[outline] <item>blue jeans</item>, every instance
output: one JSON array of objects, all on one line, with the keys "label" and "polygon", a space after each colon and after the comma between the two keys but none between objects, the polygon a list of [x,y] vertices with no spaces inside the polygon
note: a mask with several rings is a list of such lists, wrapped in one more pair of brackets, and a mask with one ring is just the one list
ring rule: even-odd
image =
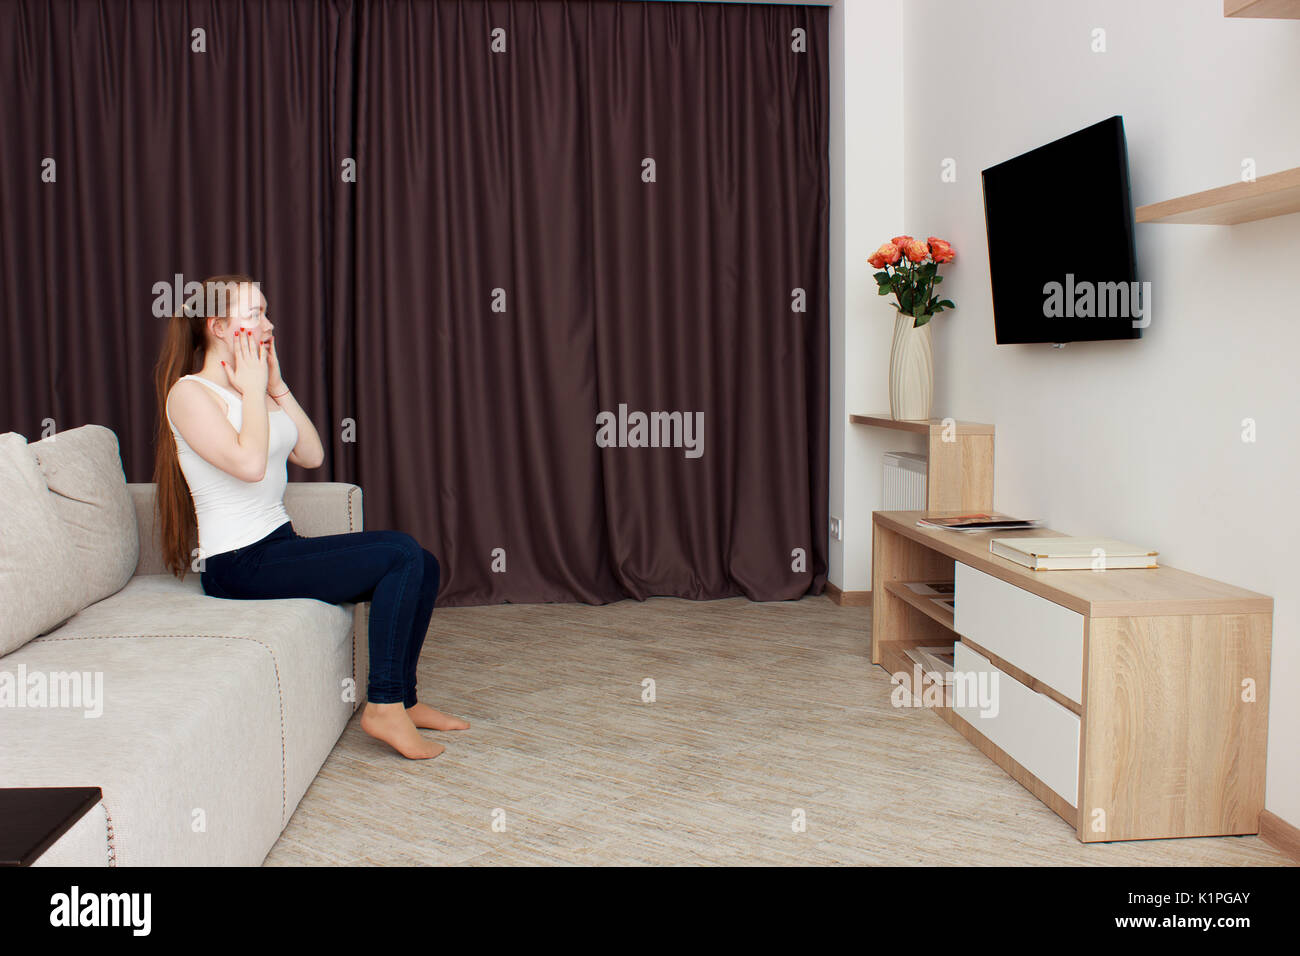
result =
[{"label": "blue jeans", "polygon": [[370,601],[368,700],[374,703],[403,702],[407,708],[416,704],[416,669],[439,587],[440,569],[436,558],[405,532],[381,530],[302,538],[287,521],[261,540],[246,546],[206,558],[200,580],[205,594],[219,598],[250,599],[311,598],[333,604]]}]

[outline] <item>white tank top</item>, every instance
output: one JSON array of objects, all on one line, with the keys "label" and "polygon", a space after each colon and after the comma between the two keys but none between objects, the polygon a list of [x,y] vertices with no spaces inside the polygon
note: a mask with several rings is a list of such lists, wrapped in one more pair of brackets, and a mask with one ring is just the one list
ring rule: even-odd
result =
[{"label": "white tank top", "polygon": [[[287,457],[298,441],[298,428],[284,409],[274,408],[269,411],[269,439],[266,471],[261,482],[246,482],[213,465],[191,448],[167,416],[176,444],[180,466],[192,495],[197,519],[200,557],[211,557],[258,541],[290,519],[282,503],[287,483]],[[240,431],[242,420],[242,400],[239,394],[193,373],[182,378],[197,381],[221,394],[227,404],[227,418],[236,430]]]}]

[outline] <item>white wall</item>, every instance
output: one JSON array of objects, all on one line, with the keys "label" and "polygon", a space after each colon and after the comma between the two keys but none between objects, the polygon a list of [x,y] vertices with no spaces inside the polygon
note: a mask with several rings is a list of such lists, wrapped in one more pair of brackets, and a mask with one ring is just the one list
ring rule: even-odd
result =
[{"label": "white wall", "polygon": [[886,0],[839,0],[830,9],[831,58],[830,62],[831,298],[830,513],[842,519],[843,541],[830,540],[829,580],[847,592],[870,589],[871,511],[881,507],[881,454],[888,450],[919,450],[919,437],[848,425],[848,414],[886,411],[889,345],[892,332],[892,312],[878,297],[870,271],[864,271],[866,258],[883,242],[903,230],[903,4]]},{"label": "white wall", "polygon": [[[1238,180],[1243,158],[1254,157],[1261,175],[1300,165],[1300,21],[1225,20],[1220,0],[1093,0],[1083,4],[1029,0],[909,0],[904,17],[904,148],[906,232],[950,238],[959,253],[943,288],[958,307],[936,321],[936,409],[942,414],[996,424],[995,506],[1013,514],[1041,518],[1064,533],[1118,537],[1158,548],[1165,563],[1275,597],[1267,808],[1300,826],[1300,521],[1297,510],[1300,460],[1300,214],[1236,226],[1138,225],[1139,275],[1152,283],[1154,315],[1142,341],[1048,346],[995,346],[980,177],[980,169],[1116,113],[1125,118],[1135,205],[1163,200]],[[860,245],[846,245],[850,304],[871,275]],[[957,160],[957,183],[940,182],[940,164],[947,156]],[[1105,28],[1107,53],[1091,52],[1092,29]],[[1242,442],[1242,419],[1257,421],[1258,442]],[[864,70],[877,76],[897,67],[892,56]],[[865,115],[850,99],[850,116]],[[869,80],[849,90],[860,97]]]}]

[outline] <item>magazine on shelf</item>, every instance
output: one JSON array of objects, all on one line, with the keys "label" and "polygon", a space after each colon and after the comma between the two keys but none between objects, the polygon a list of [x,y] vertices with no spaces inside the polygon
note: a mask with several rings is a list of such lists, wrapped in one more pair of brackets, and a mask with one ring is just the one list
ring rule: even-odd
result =
[{"label": "magazine on shelf", "polygon": [[977,513],[956,516],[918,520],[916,526],[969,533],[992,531],[1030,529],[1040,527],[1041,522],[1035,519],[1018,519],[1005,515],[998,514]]},{"label": "magazine on shelf", "polygon": [[918,595],[931,597],[950,596],[954,593],[955,588],[954,581],[946,582],[906,582],[906,586],[912,591]]},{"label": "magazine on shelf", "polygon": [[938,646],[910,647],[905,649],[906,655],[921,667],[923,675],[941,682],[945,685],[952,685],[954,676],[954,651],[952,645],[942,645]]},{"label": "magazine on shelf", "polygon": [[955,584],[951,581],[944,582],[904,582],[905,586],[916,595],[928,598],[932,603],[948,612],[955,613]]}]

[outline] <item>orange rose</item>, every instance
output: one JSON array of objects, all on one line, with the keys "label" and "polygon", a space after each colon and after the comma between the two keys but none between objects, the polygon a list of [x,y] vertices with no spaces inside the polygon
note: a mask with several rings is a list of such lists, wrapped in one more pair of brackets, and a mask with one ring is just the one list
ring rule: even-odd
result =
[{"label": "orange rose", "polygon": [[883,268],[886,264],[893,265],[900,261],[902,254],[901,250],[893,243],[884,243],[868,260],[870,265],[878,269]]},{"label": "orange rose", "polygon": [[892,238],[891,243],[901,249],[905,249],[907,244],[913,241],[913,237],[905,235]]},{"label": "orange rose", "polygon": [[955,253],[950,243],[944,240],[933,237],[928,237],[928,243],[932,259],[936,263],[945,263],[953,261],[955,257]]},{"label": "orange rose", "polygon": [[913,239],[906,243],[903,250],[909,260],[914,263],[920,263],[926,259],[929,254],[929,250],[926,243]]}]

